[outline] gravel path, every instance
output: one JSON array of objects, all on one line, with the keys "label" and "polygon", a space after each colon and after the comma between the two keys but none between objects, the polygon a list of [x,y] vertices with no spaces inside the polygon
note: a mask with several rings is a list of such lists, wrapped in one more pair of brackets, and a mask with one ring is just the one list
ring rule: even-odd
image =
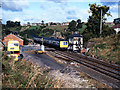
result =
[{"label": "gravel path", "polygon": [[54,69],[55,70],[59,70],[64,69],[65,66],[56,62],[56,61],[45,54],[41,54],[27,53],[23,53],[25,59],[26,58],[28,60],[32,60],[33,62],[39,66],[44,66],[52,70]]}]

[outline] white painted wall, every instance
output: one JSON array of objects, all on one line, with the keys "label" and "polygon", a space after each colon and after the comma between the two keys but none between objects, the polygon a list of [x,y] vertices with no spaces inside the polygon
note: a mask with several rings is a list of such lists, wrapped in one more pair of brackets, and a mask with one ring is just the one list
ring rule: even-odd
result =
[{"label": "white painted wall", "polygon": [[114,29],[116,32],[117,35],[120,30],[120,28],[116,28]]},{"label": "white painted wall", "polygon": [[[69,40],[69,44],[74,44],[72,47],[72,49],[73,51],[78,50],[80,49],[79,48],[84,48],[83,47],[83,37],[73,37],[75,38],[70,38]],[[81,45],[80,46],[76,45],[76,43],[79,44],[80,42],[78,40],[82,41],[81,42]],[[70,49],[71,49],[70,45],[69,48]],[[76,47],[80,47],[78,48]]]}]

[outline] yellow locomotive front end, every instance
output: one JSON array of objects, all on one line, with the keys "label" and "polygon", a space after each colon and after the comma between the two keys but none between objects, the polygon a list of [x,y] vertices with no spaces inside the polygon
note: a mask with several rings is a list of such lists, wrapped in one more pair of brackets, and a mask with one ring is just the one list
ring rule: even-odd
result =
[{"label": "yellow locomotive front end", "polygon": [[60,41],[60,48],[66,48],[67,50],[68,46],[68,41]]}]

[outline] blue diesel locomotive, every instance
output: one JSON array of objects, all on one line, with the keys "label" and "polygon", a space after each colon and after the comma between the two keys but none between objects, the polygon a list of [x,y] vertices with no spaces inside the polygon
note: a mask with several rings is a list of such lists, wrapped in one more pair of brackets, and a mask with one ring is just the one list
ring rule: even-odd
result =
[{"label": "blue diesel locomotive", "polygon": [[34,37],[34,42],[46,45],[47,46],[53,47],[59,49],[63,50],[67,50],[68,46],[68,41],[63,39],[57,39],[45,37]]}]

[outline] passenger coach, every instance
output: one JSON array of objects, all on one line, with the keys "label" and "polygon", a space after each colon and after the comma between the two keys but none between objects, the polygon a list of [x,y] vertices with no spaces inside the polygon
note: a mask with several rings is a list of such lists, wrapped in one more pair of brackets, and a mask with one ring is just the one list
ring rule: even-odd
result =
[{"label": "passenger coach", "polygon": [[68,41],[63,39],[57,39],[45,37],[38,37],[34,38],[34,41],[38,43],[43,44],[47,46],[53,47],[58,49],[65,50],[68,48]]}]

